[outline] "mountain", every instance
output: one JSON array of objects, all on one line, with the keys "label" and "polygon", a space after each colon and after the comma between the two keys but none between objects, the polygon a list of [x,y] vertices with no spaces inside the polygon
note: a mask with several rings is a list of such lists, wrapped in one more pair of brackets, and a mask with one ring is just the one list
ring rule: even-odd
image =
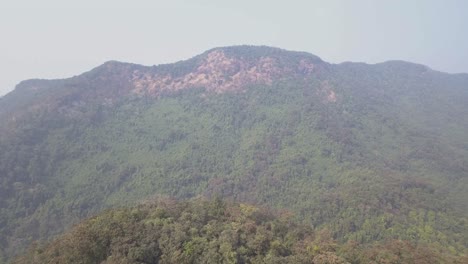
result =
[{"label": "mountain", "polygon": [[468,243],[468,74],[449,74],[435,71],[425,66],[401,61],[391,61],[372,65],[360,63],[330,64],[311,54],[268,47],[237,46],[213,49],[186,61],[149,67],[112,61],[75,77],[59,80],[30,80],[19,83],[15,90],[0,99],[0,255],[7,259],[23,251],[32,241],[50,239],[72,225],[107,208],[133,205],[150,197],[165,196],[183,199],[198,197],[222,197],[228,200],[290,210],[296,220],[317,230],[329,230],[331,237],[340,243],[352,241],[365,245],[396,239],[446,252],[454,256],[466,254]]}]

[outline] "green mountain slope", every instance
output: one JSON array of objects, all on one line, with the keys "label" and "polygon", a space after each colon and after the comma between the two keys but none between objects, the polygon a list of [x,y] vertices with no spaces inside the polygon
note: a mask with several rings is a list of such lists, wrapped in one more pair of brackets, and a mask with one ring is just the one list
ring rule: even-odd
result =
[{"label": "green mountain slope", "polygon": [[36,239],[47,239],[61,232],[67,227],[106,208],[132,204],[157,194],[180,198],[221,196],[231,200],[260,204],[293,211],[297,220],[319,229],[327,228],[338,241],[356,240],[360,243],[398,239],[450,250],[454,255],[466,253],[468,242],[467,216],[468,208],[468,74],[451,75],[434,71],[420,65],[395,61],[372,65],[352,63],[329,64],[310,54],[265,47],[238,46],[211,50],[187,61],[151,67],[115,62],[109,62],[79,76],[62,80],[32,80],[21,83],[16,90],[0,99],[0,246],[7,257],[15,255]]}]

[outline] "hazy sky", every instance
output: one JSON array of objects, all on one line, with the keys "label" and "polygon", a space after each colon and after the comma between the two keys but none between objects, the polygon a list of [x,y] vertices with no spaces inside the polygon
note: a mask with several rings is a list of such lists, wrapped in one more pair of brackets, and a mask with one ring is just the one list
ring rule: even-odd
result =
[{"label": "hazy sky", "polygon": [[434,69],[449,72],[468,72],[468,1],[462,0],[308,0],[257,0],[202,0],[184,1],[176,0],[156,1],[134,0],[130,1],[108,0],[83,0],[77,1],[55,0],[28,1],[16,0],[0,0],[0,95],[12,90],[19,81],[31,78],[62,78],[77,75],[109,60],[117,60],[149,65],[173,62],[191,57],[213,47],[243,44],[267,45],[290,49],[310,52],[329,62],[358,61],[372,63],[395,59],[406,60],[424,64]]}]

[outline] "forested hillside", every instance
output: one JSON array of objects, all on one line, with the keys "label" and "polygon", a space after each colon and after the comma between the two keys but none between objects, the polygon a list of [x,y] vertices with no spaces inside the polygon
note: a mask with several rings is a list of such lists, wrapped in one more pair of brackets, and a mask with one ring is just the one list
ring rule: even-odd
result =
[{"label": "forested hillside", "polygon": [[361,245],[400,240],[417,247],[420,243],[438,252],[448,252],[454,257],[468,253],[468,74],[451,75],[434,71],[424,66],[397,61],[371,65],[357,63],[329,64],[310,54],[265,47],[240,46],[214,49],[186,61],[151,67],[115,62],[109,62],[81,75],[61,80],[31,80],[23,82],[12,92],[0,99],[0,256],[7,259],[21,252],[36,239],[50,239],[72,225],[107,208],[132,205],[157,194],[181,199],[219,196],[228,200],[290,210],[295,221],[317,230],[328,230],[331,238],[340,243],[355,241]]},{"label": "forested hillside", "polygon": [[412,263],[416,264],[437,263],[463,264],[467,261],[467,257],[453,257],[445,252],[437,252],[426,246],[420,245],[415,246],[400,240],[395,240],[363,246],[355,242],[349,242],[345,244],[337,244],[326,230],[315,232],[309,227],[295,224],[290,218],[291,214],[287,212],[274,212],[246,204],[227,205],[219,199],[208,201],[198,200],[187,202],[180,202],[160,198],[159,200],[132,208],[112,210],[92,218],[76,226],[69,232],[47,245],[34,245],[27,254],[16,259],[13,263],[20,264],[50,263],[65,264],[80,263],[84,264],[105,263],[279,263],[349,264],[354,263]]}]

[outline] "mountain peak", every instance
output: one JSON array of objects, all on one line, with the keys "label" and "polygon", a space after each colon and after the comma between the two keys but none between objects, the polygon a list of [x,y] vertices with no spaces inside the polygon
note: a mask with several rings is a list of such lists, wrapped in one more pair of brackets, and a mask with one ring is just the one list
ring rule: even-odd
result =
[{"label": "mountain peak", "polygon": [[253,84],[270,84],[275,80],[289,76],[310,75],[314,72],[318,64],[324,64],[321,59],[308,53],[287,51],[277,48],[258,46],[232,46],[211,49],[202,54],[191,59],[174,64],[157,66],[150,72],[142,70],[137,70],[133,72],[131,80],[135,88],[133,92],[140,94],[147,94],[156,95],[166,91],[175,91],[192,87],[203,87],[208,91],[219,93],[230,91],[240,91]]},{"label": "mountain peak", "polygon": [[[193,88],[203,88],[210,93],[239,92],[244,91],[252,85],[270,85],[278,80],[293,78],[308,78],[327,65],[318,57],[308,53],[302,52],[289,51],[278,48],[263,46],[242,46],[219,47],[211,49],[190,59],[174,63],[151,66],[147,66],[111,60],[81,75],[66,79],[54,80],[46,80],[34,79],[24,81],[17,85],[15,91],[5,96],[18,99],[8,101],[15,102],[2,107],[11,110],[21,108],[27,109],[42,102],[47,98],[60,101],[69,98],[88,98],[85,100],[94,100],[110,102],[127,95],[158,97],[165,94]],[[48,107],[55,104],[47,103]]]},{"label": "mountain peak", "polygon": [[279,58],[283,57],[296,58],[307,58],[312,60],[316,63],[322,63],[323,61],[317,56],[306,52],[292,51],[274,47],[269,46],[239,45],[234,46],[216,47],[205,52],[204,54],[207,54],[213,51],[220,50],[229,56],[243,58],[248,58],[253,59],[263,57],[274,57]]}]

